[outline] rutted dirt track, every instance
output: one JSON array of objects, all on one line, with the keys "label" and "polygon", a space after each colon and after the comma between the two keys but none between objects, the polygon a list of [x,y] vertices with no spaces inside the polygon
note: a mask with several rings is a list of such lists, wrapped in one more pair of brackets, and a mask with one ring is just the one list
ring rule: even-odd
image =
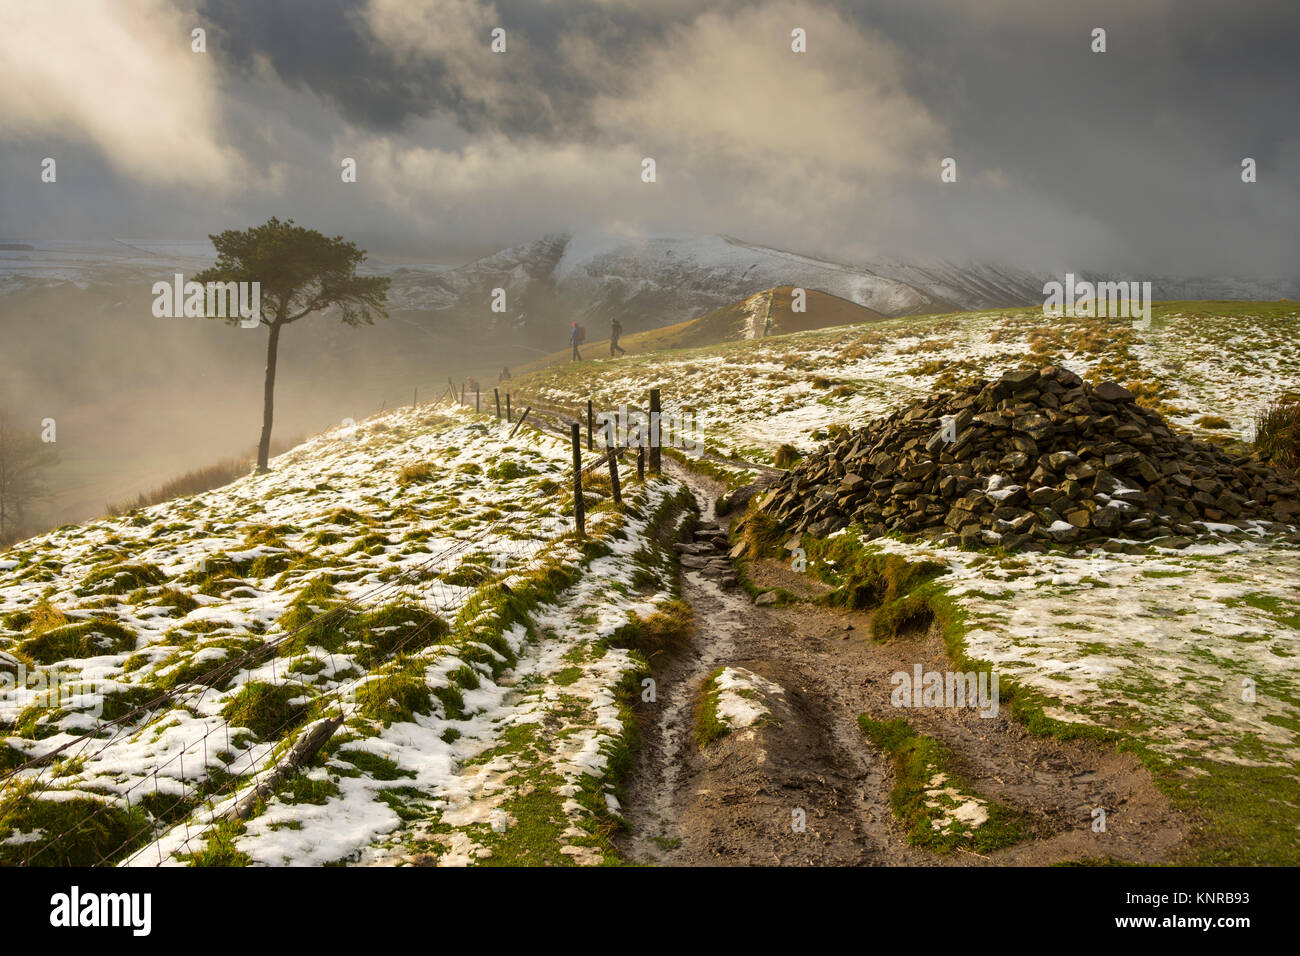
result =
[{"label": "rutted dirt track", "polygon": [[[870,615],[803,604],[781,608],[756,607],[741,588],[725,589],[699,571],[685,570],[682,596],[693,606],[698,630],[692,647],[673,658],[656,660],[657,702],[640,704],[642,745],[627,797],[624,851],[635,862],[681,865],[948,865],[1039,864],[1104,857],[1149,863],[1170,860],[1188,827],[1158,791],[1136,758],[1090,742],[1033,737],[1005,711],[984,719],[973,709],[919,708],[900,711],[890,706],[891,674],[899,671],[952,669],[937,632],[883,644],[870,640]],[[894,774],[889,759],[873,749],[856,722],[862,712],[881,720],[904,715],[917,731],[939,739],[956,755],[957,768],[978,793],[1026,813],[1032,821],[1032,839],[986,856],[970,852],[941,855],[910,845],[888,802]],[[695,708],[704,679],[722,664],[744,667],[786,689],[770,725],[734,731],[701,750],[694,740]],[[708,522],[716,485],[673,468],[695,491]],[[1099,806],[1106,811],[1106,832],[1092,832],[1092,811]],[[798,810],[807,816],[802,833],[793,824]]]}]

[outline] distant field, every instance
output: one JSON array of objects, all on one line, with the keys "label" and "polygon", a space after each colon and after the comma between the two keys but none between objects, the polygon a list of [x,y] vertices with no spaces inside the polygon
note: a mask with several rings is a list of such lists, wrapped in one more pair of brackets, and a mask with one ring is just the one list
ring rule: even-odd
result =
[{"label": "distant field", "polygon": [[[794,310],[794,288],[783,286],[754,294],[740,301],[686,321],[665,327],[623,336],[619,344],[630,353],[637,354],[706,346],[828,327],[885,320],[882,314],[844,299],[813,289],[806,290],[800,312]],[[609,337],[594,339],[606,329],[588,328],[589,339],[580,348],[580,353],[593,358],[607,356],[609,352]],[[571,350],[564,350],[522,367],[522,373],[566,362],[571,359]],[[770,334],[766,329],[769,318],[771,322]]]}]

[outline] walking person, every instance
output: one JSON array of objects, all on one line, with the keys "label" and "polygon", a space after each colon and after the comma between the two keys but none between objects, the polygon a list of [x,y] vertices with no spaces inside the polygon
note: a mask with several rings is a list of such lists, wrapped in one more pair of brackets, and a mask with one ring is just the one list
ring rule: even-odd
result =
[{"label": "walking person", "polygon": [[572,354],[571,361],[581,361],[581,356],[579,352],[579,345],[582,339],[579,323],[575,321],[571,325],[570,341],[572,348]]},{"label": "walking person", "polygon": [[500,384],[511,380],[511,374],[508,367],[503,367],[502,371],[499,376],[498,382]]},{"label": "walking person", "polygon": [[610,347],[610,357],[615,357],[616,352],[621,355],[625,354],[625,350],[619,345],[619,340],[623,329],[617,318],[611,318],[611,324]]}]

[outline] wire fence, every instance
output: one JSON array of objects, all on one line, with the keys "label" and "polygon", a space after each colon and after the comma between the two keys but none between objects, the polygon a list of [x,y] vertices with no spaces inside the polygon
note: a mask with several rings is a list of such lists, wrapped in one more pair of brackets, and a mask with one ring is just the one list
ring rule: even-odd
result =
[{"label": "wire fence", "polygon": [[[216,694],[242,674],[251,679],[257,668],[269,666],[272,685],[300,683],[316,717],[297,732],[297,742],[318,733],[322,745],[338,727],[359,716],[367,704],[367,688],[378,682],[374,671],[319,692],[304,678],[295,677],[290,662],[299,673],[340,672],[334,651],[298,639],[343,623],[358,613],[383,607],[385,601],[399,594],[417,603],[430,617],[386,651],[386,661],[393,660],[486,588],[500,587],[513,575],[526,569],[545,548],[512,537],[512,522],[506,518],[458,541],[394,576],[205,671],[118,716],[0,774],[0,792],[10,791],[0,810],[1,826],[25,803],[49,796],[68,768],[99,762],[113,748],[137,737],[178,708],[197,712],[209,694]],[[204,847],[216,827],[239,816],[260,795],[269,795],[267,781],[276,782],[310,757],[284,739],[304,717],[293,713],[257,736],[227,717],[205,718],[210,726],[125,788],[106,794],[85,793],[101,806],[56,833],[44,833],[23,856],[23,866],[51,862],[65,839],[93,830],[105,815],[125,804],[128,821],[145,802],[148,792],[135,792],[153,784],[146,824],[132,829],[118,844],[97,851],[96,865],[135,863],[151,852],[157,854],[156,866]],[[569,417],[564,410],[536,403],[535,428],[565,435],[565,425],[574,444],[575,480],[574,521],[582,534],[582,476],[614,461],[611,470],[617,488],[617,460],[630,443],[617,448],[610,438],[604,455],[583,467],[579,463],[581,414]],[[441,574],[428,578],[430,572],[492,539],[499,573],[467,594],[464,587],[449,588]],[[433,408],[448,399],[481,408],[481,397],[475,394],[468,403],[451,382]],[[493,399],[498,417],[513,425],[512,438],[524,418],[514,423],[509,392],[502,417],[498,393]],[[275,671],[280,652],[291,645],[295,648],[282,676]],[[211,774],[214,736],[221,745],[217,758],[224,766],[219,777]],[[588,447],[593,443],[591,403],[587,403]],[[200,766],[191,774],[184,769],[187,755]],[[303,668],[305,654],[321,667]],[[206,820],[194,818],[206,804]]]}]

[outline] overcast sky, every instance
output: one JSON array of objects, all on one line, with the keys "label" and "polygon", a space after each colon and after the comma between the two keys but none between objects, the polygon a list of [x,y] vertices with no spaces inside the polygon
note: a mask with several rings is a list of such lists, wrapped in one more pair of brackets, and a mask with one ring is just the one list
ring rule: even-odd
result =
[{"label": "overcast sky", "polygon": [[[509,244],[563,228],[619,232],[715,232],[852,262],[876,256],[1001,260],[1032,269],[1094,268],[1139,277],[1147,273],[1292,275],[1297,258],[1300,3],[1214,0],[882,0],[817,3],[655,0],[0,0],[0,238],[187,238],[280,216],[390,252],[434,255],[435,241]],[[1241,183],[1242,157],[1258,161],[1258,183]],[[40,183],[41,160],[56,158],[58,183]],[[956,158],[957,183],[940,183],[940,161]],[[358,183],[341,182],[340,161],[356,158]],[[641,182],[642,158],[656,159],[658,182]],[[191,52],[191,30],[206,29],[207,53]],[[506,29],[506,53],[489,50],[494,27]],[[807,53],[790,51],[794,28],[806,30]],[[1095,27],[1106,29],[1106,53],[1090,51]]]}]

